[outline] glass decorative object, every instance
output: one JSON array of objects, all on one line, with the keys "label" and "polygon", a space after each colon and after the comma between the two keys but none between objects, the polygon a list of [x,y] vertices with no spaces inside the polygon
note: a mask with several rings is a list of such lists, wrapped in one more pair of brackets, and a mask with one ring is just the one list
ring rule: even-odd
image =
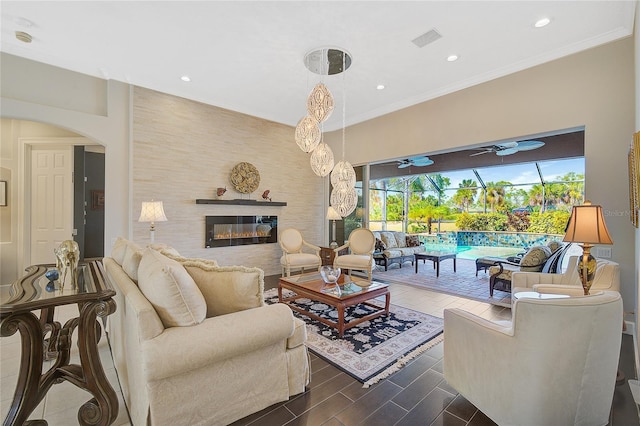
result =
[{"label": "glass decorative object", "polygon": [[335,294],[339,296],[343,293],[340,287],[337,283],[341,273],[341,268],[335,268],[332,266],[325,265],[320,268],[320,273],[325,285],[322,290],[324,292],[329,292]]},{"label": "glass decorative object", "polygon": [[344,160],[337,163],[334,167],[331,173],[331,183],[334,188],[339,182],[346,182],[349,186],[354,187],[356,182],[356,176],[355,171],[351,164],[347,161]]},{"label": "glass decorative object", "polygon": [[319,123],[323,122],[332,114],[334,107],[334,100],[332,95],[325,85],[322,83],[318,83],[314,88],[310,94],[307,101],[307,110],[310,116],[314,118]]},{"label": "glass decorative object", "polygon": [[349,215],[356,209],[358,197],[355,188],[346,182],[340,182],[331,190],[330,200],[330,204],[343,218]]},{"label": "glass decorative object", "polygon": [[295,140],[298,145],[303,151],[308,153],[313,151],[317,147],[321,140],[321,132],[317,121],[311,116],[307,115],[300,120],[297,125],[295,131]]},{"label": "glass decorative object", "polygon": [[334,156],[332,151],[330,147],[325,143],[320,143],[313,151],[311,155],[310,162],[311,167],[314,173],[320,177],[324,177],[328,175],[334,167]]}]

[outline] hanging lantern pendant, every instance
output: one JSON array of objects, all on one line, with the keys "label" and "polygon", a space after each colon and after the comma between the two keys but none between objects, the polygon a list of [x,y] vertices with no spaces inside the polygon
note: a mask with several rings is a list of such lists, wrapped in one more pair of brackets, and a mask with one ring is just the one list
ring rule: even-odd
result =
[{"label": "hanging lantern pendant", "polygon": [[318,123],[323,122],[329,118],[334,108],[334,100],[332,95],[325,85],[322,83],[318,83],[314,88],[310,94],[307,101],[307,109],[310,116],[316,119]]}]

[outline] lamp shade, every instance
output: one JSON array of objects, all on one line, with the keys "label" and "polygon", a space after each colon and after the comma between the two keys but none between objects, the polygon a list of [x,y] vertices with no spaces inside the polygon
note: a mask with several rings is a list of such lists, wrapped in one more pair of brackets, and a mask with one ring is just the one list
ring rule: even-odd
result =
[{"label": "lamp shade", "polygon": [[581,206],[574,206],[569,221],[563,241],[568,242],[576,242],[588,244],[613,244],[606,225],[601,205],[592,205],[588,200]]},{"label": "lamp shade", "polygon": [[326,218],[328,220],[342,220],[342,216],[331,206],[328,207]]},{"label": "lamp shade", "polygon": [[140,216],[138,222],[155,222],[166,221],[168,220],[165,214],[163,209],[163,205],[162,201],[152,201],[148,202],[142,202],[142,207]]}]

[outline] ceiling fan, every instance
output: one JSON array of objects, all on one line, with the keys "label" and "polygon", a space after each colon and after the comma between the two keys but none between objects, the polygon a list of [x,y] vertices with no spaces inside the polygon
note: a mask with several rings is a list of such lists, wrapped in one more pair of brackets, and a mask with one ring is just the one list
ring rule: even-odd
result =
[{"label": "ceiling fan", "polygon": [[410,157],[406,159],[398,161],[398,168],[404,168],[408,167],[413,166],[421,167],[430,165],[435,162],[427,156],[413,156],[415,157]]},{"label": "ceiling fan", "polygon": [[487,147],[479,148],[477,149],[481,151],[469,155],[474,156],[493,152],[499,156],[504,156],[514,154],[520,151],[526,151],[536,149],[541,147],[545,145],[545,143],[541,141],[533,140],[528,140],[524,141],[514,142],[509,142],[497,144]]}]

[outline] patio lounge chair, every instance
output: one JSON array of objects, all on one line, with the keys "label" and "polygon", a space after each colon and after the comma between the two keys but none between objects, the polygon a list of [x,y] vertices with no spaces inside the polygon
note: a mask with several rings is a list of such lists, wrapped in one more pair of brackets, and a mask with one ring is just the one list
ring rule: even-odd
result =
[{"label": "patio lounge chair", "polygon": [[519,263],[511,262],[504,260],[497,260],[496,265],[489,268],[490,275],[489,290],[492,297],[494,289],[509,292],[511,291],[512,272],[524,272],[542,272],[554,274],[560,272],[563,258],[570,244],[566,244],[557,249],[553,253],[549,246],[536,246],[531,248],[522,258]]}]

